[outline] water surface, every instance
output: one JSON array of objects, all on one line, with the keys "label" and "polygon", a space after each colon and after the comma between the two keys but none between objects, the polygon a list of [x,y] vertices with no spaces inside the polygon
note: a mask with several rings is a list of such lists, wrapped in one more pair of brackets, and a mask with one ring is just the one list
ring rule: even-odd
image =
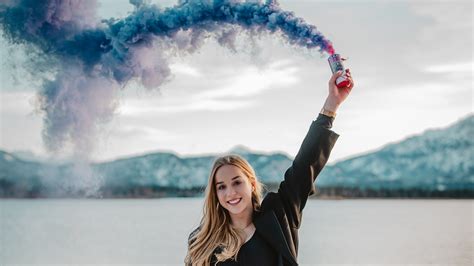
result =
[{"label": "water surface", "polygon": [[[183,265],[188,234],[199,222],[203,198],[167,198],[169,199],[83,200],[46,199],[36,200],[0,200],[0,265],[26,264],[33,265]],[[473,265],[473,218],[474,200],[365,200],[309,200],[305,208],[300,233],[299,265]]]}]

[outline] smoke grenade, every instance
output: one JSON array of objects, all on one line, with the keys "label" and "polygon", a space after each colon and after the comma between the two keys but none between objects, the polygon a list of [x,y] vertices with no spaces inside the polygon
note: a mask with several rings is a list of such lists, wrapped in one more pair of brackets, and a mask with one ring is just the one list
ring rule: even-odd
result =
[{"label": "smoke grenade", "polygon": [[343,71],[343,74],[337,78],[335,82],[337,87],[340,88],[344,88],[349,86],[350,85],[350,81],[346,75],[347,71],[344,67],[342,62],[343,60],[339,54],[334,54],[330,56],[329,55],[328,61],[331,68],[331,70],[333,74],[339,71]]}]

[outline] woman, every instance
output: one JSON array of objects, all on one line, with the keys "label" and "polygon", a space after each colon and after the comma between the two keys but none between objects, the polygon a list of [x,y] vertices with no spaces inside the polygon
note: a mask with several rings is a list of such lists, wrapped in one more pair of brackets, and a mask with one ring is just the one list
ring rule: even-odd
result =
[{"label": "woman", "polygon": [[331,151],[339,135],[330,130],[337,110],[341,103],[347,98],[353,87],[351,75],[347,69],[351,83],[347,88],[338,89],[335,84],[335,79],[343,74],[339,71],[332,76],[329,82],[329,94],[317,119],[312,124],[290,168],[286,171],[277,193],[269,192],[262,201],[262,184],[258,181],[254,171],[247,161],[238,155],[229,155],[218,158],[214,163],[205,193],[204,213],[199,227],[190,234],[188,244],[188,253],[185,260],[186,265],[256,265],[261,266],[272,265],[297,265],[298,233],[302,218],[302,211],[306,203],[308,196],[314,193],[314,181],[328,160]]}]

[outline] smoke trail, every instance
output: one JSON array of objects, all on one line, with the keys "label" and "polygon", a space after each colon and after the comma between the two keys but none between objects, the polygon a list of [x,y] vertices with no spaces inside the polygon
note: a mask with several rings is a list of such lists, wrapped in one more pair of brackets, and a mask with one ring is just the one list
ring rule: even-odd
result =
[{"label": "smoke trail", "polygon": [[322,53],[333,54],[334,50],[331,44],[317,29],[292,13],[282,10],[276,1],[249,1],[243,2],[232,0],[197,0],[179,1],[176,6],[163,9],[155,5],[150,5],[138,0],[129,0],[136,8],[129,16],[122,19],[111,19],[100,21],[95,14],[97,4],[95,0],[13,0],[0,5],[0,23],[3,35],[13,44],[20,44],[35,52],[41,59],[36,62],[50,62],[46,65],[37,63],[32,59],[34,72],[43,80],[43,85],[38,94],[39,109],[44,113],[43,139],[48,151],[59,151],[68,143],[72,144],[74,152],[86,157],[93,149],[95,136],[99,126],[112,118],[118,104],[117,93],[130,79],[138,79],[145,88],[156,88],[170,80],[171,72],[167,61],[176,51],[192,53],[201,47],[207,38],[213,37],[223,46],[235,51],[235,37],[242,31],[255,33],[268,32],[282,35],[292,44],[311,49],[317,48]]}]

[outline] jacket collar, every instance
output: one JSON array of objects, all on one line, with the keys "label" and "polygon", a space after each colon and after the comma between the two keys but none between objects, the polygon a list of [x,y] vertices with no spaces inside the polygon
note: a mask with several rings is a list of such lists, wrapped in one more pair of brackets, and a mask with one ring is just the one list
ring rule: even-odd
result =
[{"label": "jacket collar", "polygon": [[281,254],[293,265],[298,265],[295,258],[290,251],[288,244],[285,238],[282,230],[280,226],[277,218],[275,214],[272,210],[270,210],[258,214],[255,218],[254,222],[256,229],[261,236],[266,239],[269,244],[276,250]]}]

